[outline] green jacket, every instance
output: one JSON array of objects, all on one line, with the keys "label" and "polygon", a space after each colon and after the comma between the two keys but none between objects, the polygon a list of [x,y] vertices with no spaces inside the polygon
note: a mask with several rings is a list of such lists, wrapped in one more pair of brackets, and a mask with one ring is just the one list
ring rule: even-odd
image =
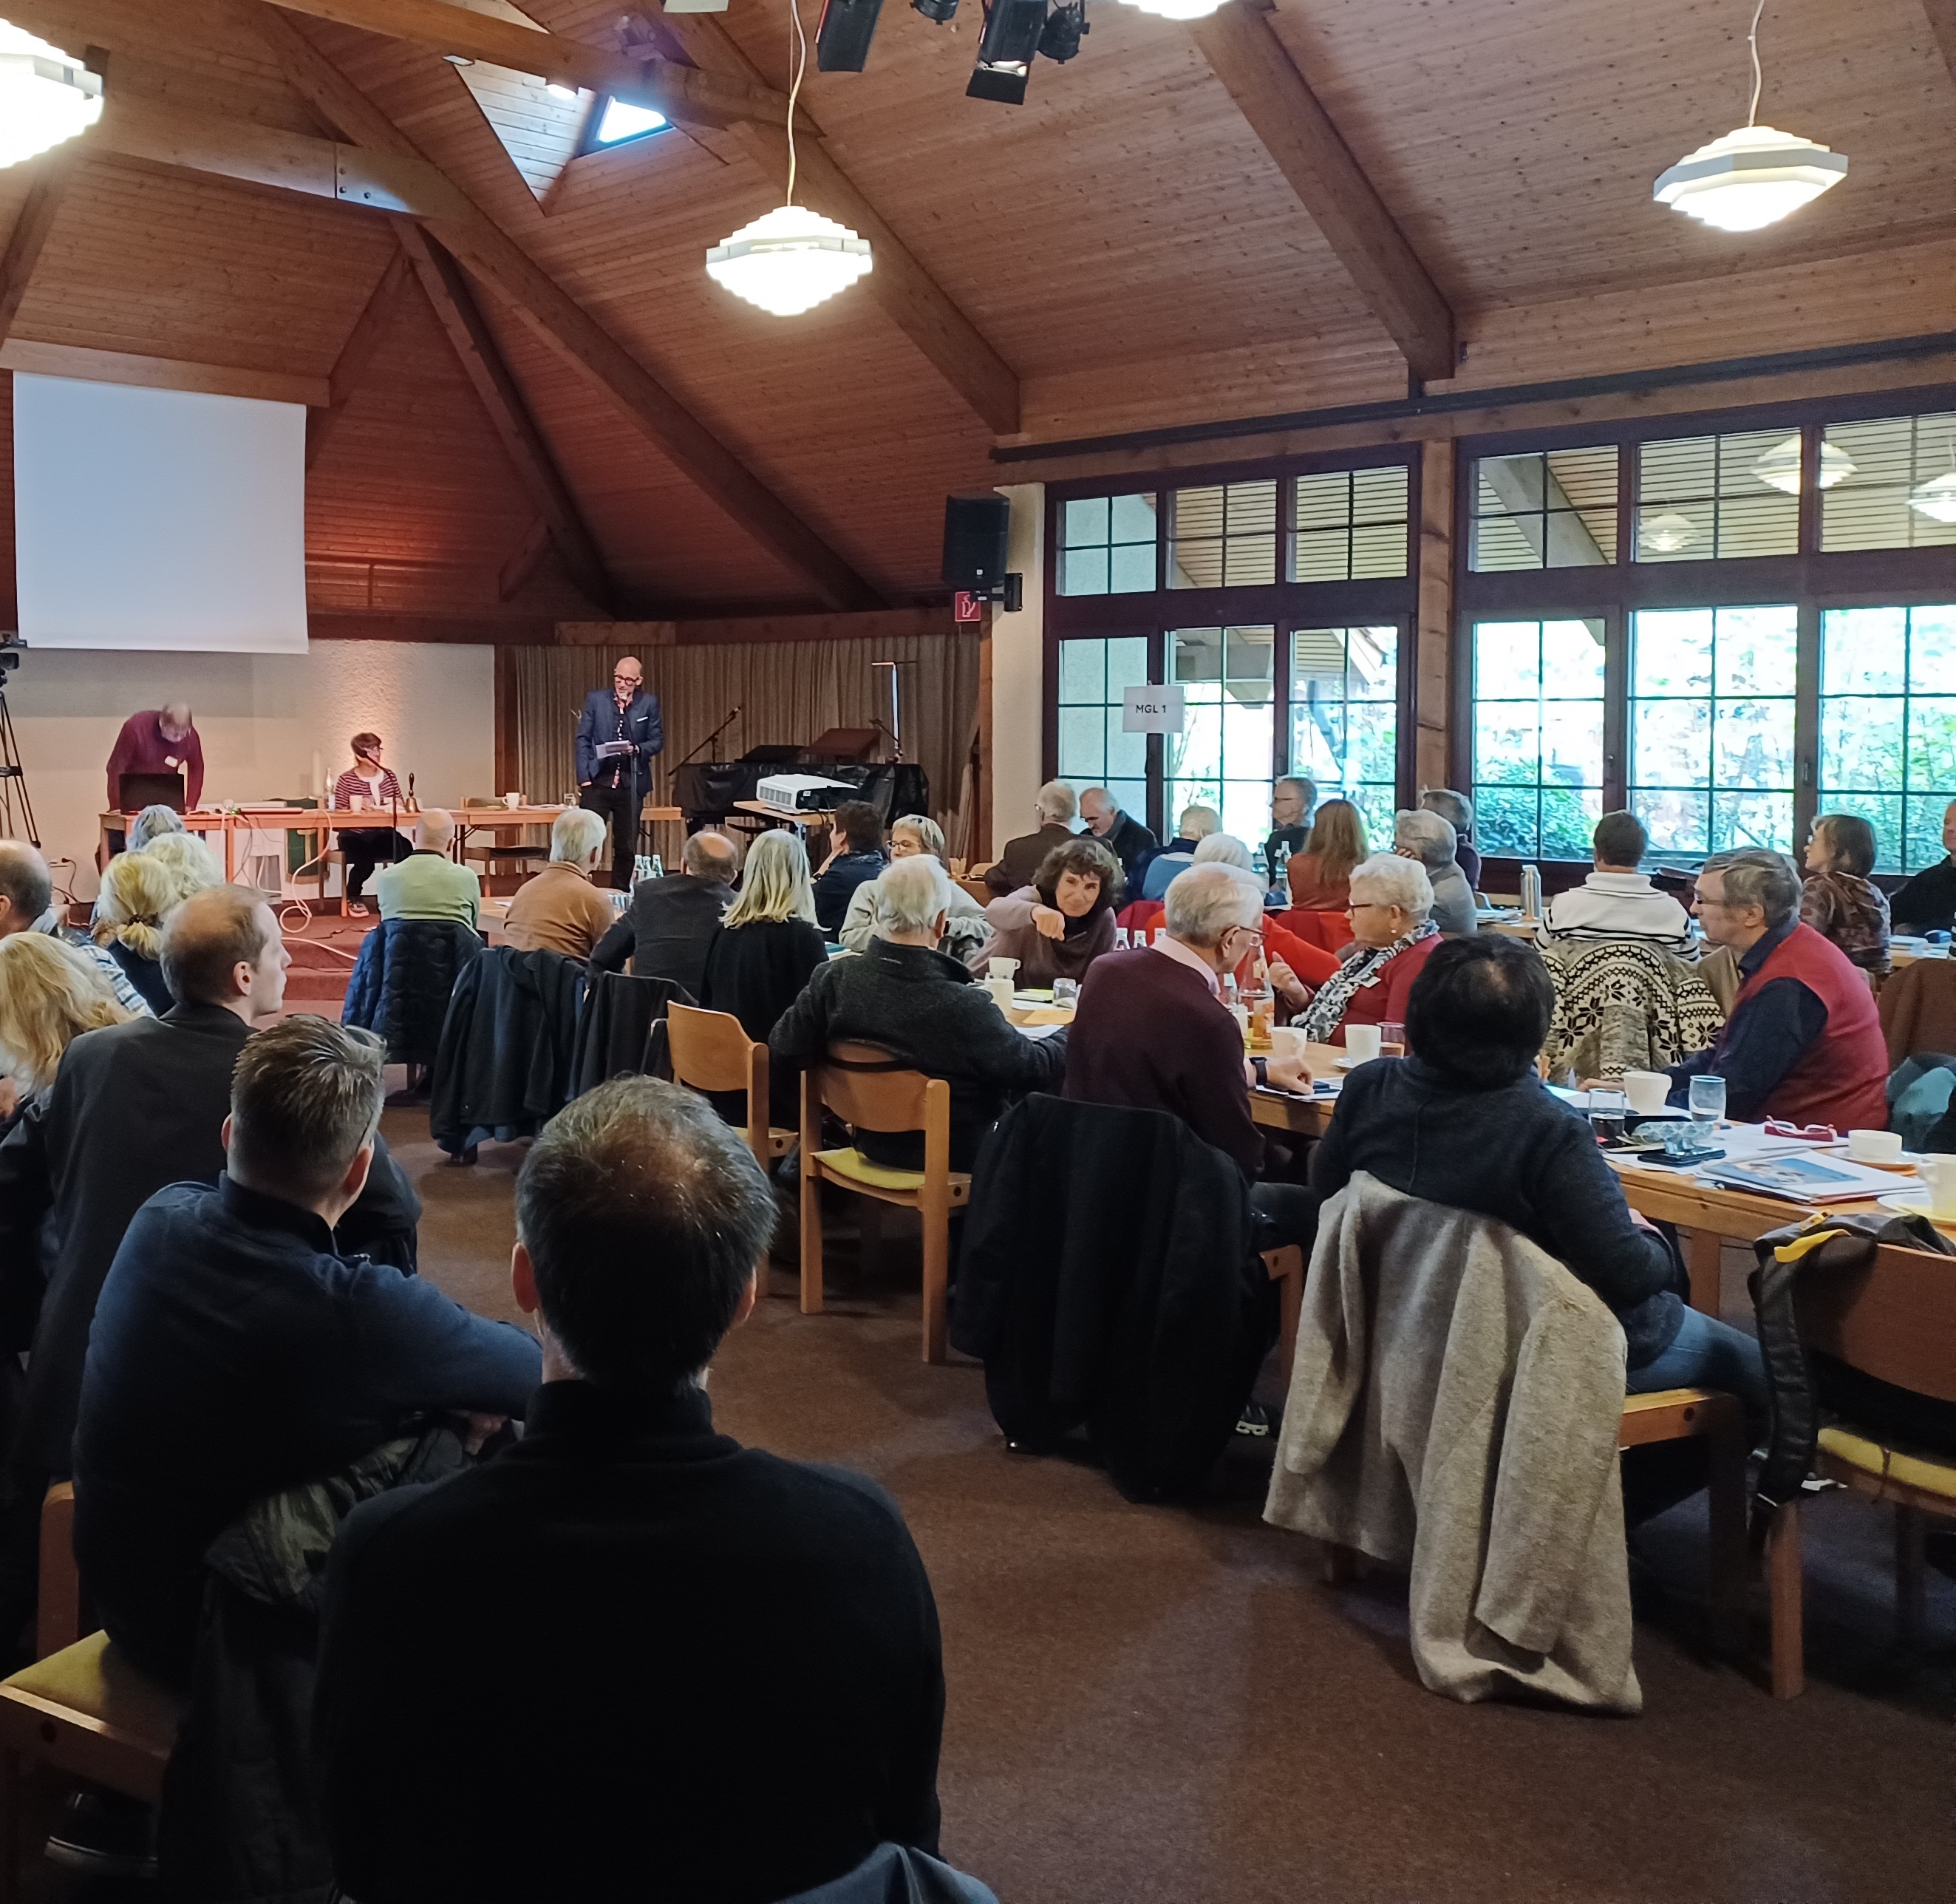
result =
[{"label": "green jacket", "polygon": [[396,864],[383,868],[374,875],[374,888],[383,919],[457,920],[473,928],[478,926],[481,886],[476,872],[431,850],[419,848]]}]

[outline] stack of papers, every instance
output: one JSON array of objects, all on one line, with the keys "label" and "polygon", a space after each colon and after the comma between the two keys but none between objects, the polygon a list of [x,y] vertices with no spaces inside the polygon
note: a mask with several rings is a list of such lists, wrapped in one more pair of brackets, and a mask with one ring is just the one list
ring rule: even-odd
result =
[{"label": "stack of papers", "polygon": [[1801,1203],[1814,1205],[1870,1198],[1894,1192],[1910,1180],[1888,1172],[1857,1164],[1836,1153],[1809,1151],[1801,1154],[1761,1155],[1751,1162],[1724,1160],[1707,1165],[1697,1174],[1705,1182]]}]

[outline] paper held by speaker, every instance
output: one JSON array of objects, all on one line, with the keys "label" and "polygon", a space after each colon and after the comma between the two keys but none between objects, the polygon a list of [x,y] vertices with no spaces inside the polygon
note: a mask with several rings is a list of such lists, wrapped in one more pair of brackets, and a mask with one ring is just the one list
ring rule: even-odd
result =
[{"label": "paper held by speaker", "polygon": [[942,579],[946,586],[981,602],[997,602],[1008,612],[1018,612],[1022,603],[1022,576],[1007,570],[1011,506],[1007,498],[995,493],[948,495],[946,498]]}]

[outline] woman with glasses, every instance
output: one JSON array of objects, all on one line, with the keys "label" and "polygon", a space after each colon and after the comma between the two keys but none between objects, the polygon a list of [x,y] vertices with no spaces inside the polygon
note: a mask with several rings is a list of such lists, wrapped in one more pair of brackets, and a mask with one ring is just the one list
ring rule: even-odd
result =
[{"label": "woman with glasses", "polygon": [[361,895],[377,865],[404,860],[413,849],[411,843],[393,827],[390,817],[405,805],[394,772],[382,763],[383,741],[377,734],[363,731],[351,737],[353,765],[339,775],[333,789],[332,804],[334,811],[369,812],[390,816],[390,824],[383,826],[361,826],[339,829],[336,838],[345,861],[345,910],[350,917],[366,917],[368,912]]},{"label": "woman with glasses", "polygon": [[1310,1043],[1342,1043],[1349,1024],[1404,1023],[1411,987],[1440,942],[1439,930],[1431,918],[1434,892],[1426,870],[1418,862],[1392,853],[1369,857],[1352,873],[1350,916],[1354,936],[1338,971],[1317,990],[1298,1021]]}]

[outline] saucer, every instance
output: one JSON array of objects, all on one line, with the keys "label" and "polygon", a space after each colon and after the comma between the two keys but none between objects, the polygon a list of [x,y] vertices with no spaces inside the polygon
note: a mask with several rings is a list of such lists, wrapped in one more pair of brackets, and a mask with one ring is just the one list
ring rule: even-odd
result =
[{"label": "saucer", "polygon": [[1948,1223],[1956,1219],[1935,1219],[1932,1214],[1932,1204],[1926,1190],[1910,1192],[1898,1192],[1882,1195],[1877,1200],[1882,1206],[1901,1214],[1928,1217],[1932,1220]]}]

